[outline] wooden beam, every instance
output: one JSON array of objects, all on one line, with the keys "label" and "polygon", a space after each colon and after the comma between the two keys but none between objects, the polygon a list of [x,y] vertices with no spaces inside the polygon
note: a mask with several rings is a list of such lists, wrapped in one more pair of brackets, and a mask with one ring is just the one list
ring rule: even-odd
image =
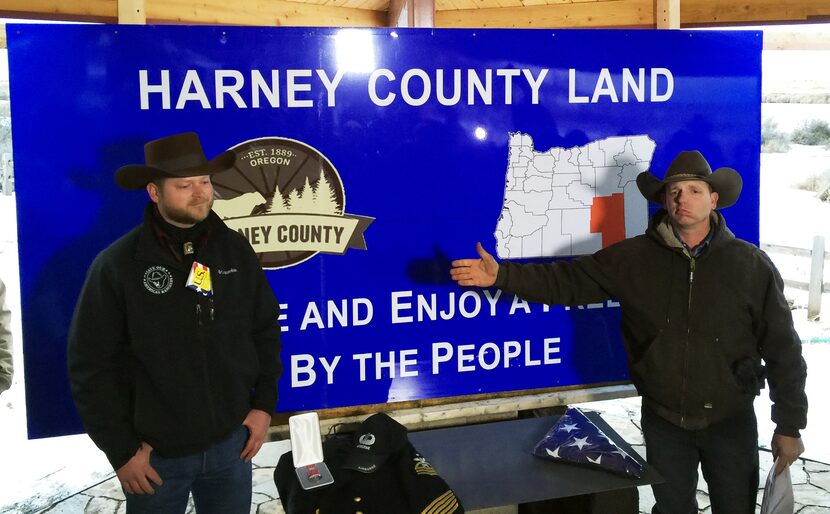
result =
[{"label": "wooden beam", "polygon": [[565,3],[517,8],[468,9],[436,12],[435,27],[472,27],[535,28],[615,27],[654,27],[654,0],[606,0],[587,3]]},{"label": "wooden beam", "polygon": [[118,0],[118,24],[132,24],[141,25],[146,24],[145,5],[145,0]]},{"label": "wooden beam", "polygon": [[[672,10],[670,3],[678,0],[600,0],[589,3],[573,2],[528,6],[520,8],[498,8],[439,10],[436,14],[436,27],[497,27],[542,28],[613,27],[656,27],[662,18],[656,10],[661,3],[667,3],[666,24],[672,26],[715,26],[770,23],[776,24],[830,21],[830,1],[826,0],[745,0],[741,2],[720,2],[716,0],[683,0],[678,9]],[[679,13],[679,25],[675,24],[673,17]]]},{"label": "wooden beam", "polygon": [[[382,27],[386,25],[386,12],[279,0],[238,0],[231,2],[222,0],[145,0],[145,15],[148,22],[163,23],[292,26],[351,26]],[[118,0],[0,0],[0,16],[14,18],[104,22],[113,23],[118,21]]]},{"label": "wooden beam", "polygon": [[[529,391],[510,392],[382,404],[319,410],[321,429],[325,434],[334,424],[358,422],[370,414],[377,412],[385,412],[411,429],[426,429],[502,419],[515,418],[518,411],[530,410],[617,398],[637,397],[636,389],[631,384],[600,384],[592,387],[580,386]],[[287,438],[286,426],[288,417],[294,413],[279,413],[272,417],[272,433],[277,434],[283,438]]]},{"label": "wooden beam", "polygon": [[197,3],[192,0],[149,0],[147,7],[147,19],[159,22],[213,24],[278,26],[337,26],[360,27],[382,27],[386,25],[386,12],[277,0],[238,0],[231,2],[224,0],[201,0]]},{"label": "wooden beam", "polygon": [[655,24],[657,29],[680,29],[680,0],[655,0]]},{"label": "wooden beam", "polygon": [[[656,27],[658,18],[655,13],[655,2],[670,2],[675,0],[595,0],[590,2],[549,0],[553,4],[477,9],[470,6],[482,5],[482,0],[437,0],[438,10],[434,16],[434,25],[438,27],[511,27],[555,28],[576,27]],[[381,10],[351,8],[283,0],[237,0],[232,3],[225,0],[145,0],[145,19],[159,23],[189,23],[212,24],[336,26],[359,26],[378,27],[390,25],[387,12]],[[776,24],[830,21],[830,0],[745,0],[738,2],[724,2],[717,0],[682,0],[681,26],[712,26],[746,24]],[[117,22],[119,15],[119,0],[0,0],[0,17],[80,21]],[[411,0],[392,0],[394,6]],[[526,5],[536,0],[520,0]],[[507,6],[511,0],[499,0]]]},{"label": "wooden beam", "polygon": [[734,2],[728,1],[702,0],[683,0],[681,18],[681,23],[685,26],[712,26],[742,24],[818,22],[830,22],[830,1],[826,0],[746,0]]},{"label": "wooden beam", "polygon": [[118,13],[117,0],[86,0],[82,1],[64,0],[0,0],[0,17],[41,20],[85,21],[100,22],[116,22]]}]

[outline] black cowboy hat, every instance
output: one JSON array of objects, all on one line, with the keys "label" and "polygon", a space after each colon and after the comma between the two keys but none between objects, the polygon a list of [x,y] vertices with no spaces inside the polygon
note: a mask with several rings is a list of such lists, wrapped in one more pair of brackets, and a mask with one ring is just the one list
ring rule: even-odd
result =
[{"label": "black cowboy hat", "polygon": [[123,189],[132,190],[142,189],[151,181],[158,178],[180,178],[216,174],[230,169],[235,161],[235,154],[231,151],[225,151],[208,162],[201,145],[198,136],[195,132],[187,132],[157,139],[146,143],[144,147],[145,157],[145,164],[136,164],[123,166],[116,171],[114,178],[117,185]]},{"label": "black cowboy hat", "polygon": [[733,205],[740,195],[742,187],[742,179],[736,170],[726,167],[717,168],[713,173],[707,161],[699,151],[681,151],[670,165],[663,180],[657,179],[651,172],[647,171],[640,173],[636,180],[639,190],[646,199],[659,204],[663,204],[663,189],[667,183],[689,180],[700,180],[709,184],[712,190],[719,195],[717,208],[724,208]]}]

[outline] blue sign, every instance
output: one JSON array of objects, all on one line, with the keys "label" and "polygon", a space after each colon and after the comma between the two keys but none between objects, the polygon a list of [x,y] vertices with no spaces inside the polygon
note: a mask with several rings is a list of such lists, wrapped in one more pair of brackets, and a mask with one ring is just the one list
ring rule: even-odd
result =
[{"label": "blue sign", "polygon": [[591,252],[644,230],[649,208],[632,182],[639,172],[650,168],[659,177],[679,150],[699,149],[714,167],[734,166],[745,179],[741,201],[725,213],[738,237],[758,242],[761,34],[757,32],[651,31],[344,29],[140,26],[8,25],[29,431],[34,438],[82,431],[66,379],[66,333],[86,270],[97,253],[140,221],[146,194],[119,190],[111,179],[118,166],[143,162],[143,143],[169,134],[197,131],[209,158],[231,148],[238,154],[235,170],[215,177],[217,214],[252,242],[282,307],[283,364],[278,410],[284,412],[628,380],[626,358],[619,333],[620,308],[615,302],[569,308],[526,303],[499,290],[460,289],[449,279],[450,260],[474,256],[476,241],[502,259],[566,258]]}]

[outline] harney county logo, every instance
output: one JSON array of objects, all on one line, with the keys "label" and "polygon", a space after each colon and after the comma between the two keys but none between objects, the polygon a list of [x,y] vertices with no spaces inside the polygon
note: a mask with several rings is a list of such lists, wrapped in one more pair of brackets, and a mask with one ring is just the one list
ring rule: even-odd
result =
[{"label": "harney county logo", "polygon": [[337,171],[329,160],[316,149],[299,141],[278,137],[265,137],[243,142],[233,147],[237,160],[232,170],[213,176],[213,183],[216,196],[214,211],[223,219],[227,226],[245,236],[258,255],[263,269],[277,269],[292,266],[309,259],[318,253],[344,254],[348,248],[366,249],[363,233],[375,218],[346,214],[344,186]]}]

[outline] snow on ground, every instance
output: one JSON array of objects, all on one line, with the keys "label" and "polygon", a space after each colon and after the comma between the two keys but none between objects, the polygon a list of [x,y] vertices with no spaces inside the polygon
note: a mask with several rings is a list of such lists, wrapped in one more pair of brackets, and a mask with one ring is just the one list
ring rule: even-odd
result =
[{"label": "snow on ground", "polygon": [[[765,153],[761,154],[760,237],[762,243],[790,246],[801,248],[811,248],[814,235],[822,235],[830,244],[830,203],[819,201],[815,193],[795,187],[811,177],[826,173],[830,174],[830,150],[815,146],[793,145],[788,153]],[[728,209],[725,213],[728,221]]]},{"label": "snow on ground", "polygon": [[[830,150],[814,146],[792,145],[790,152],[775,154],[764,153],[761,157],[761,187],[760,238],[763,243],[812,249],[814,236],[824,236],[826,251],[830,250],[830,203],[820,201],[815,193],[794,187],[811,177],[830,171]],[[830,443],[825,436],[830,430],[830,407],[819,400],[830,387],[830,292],[822,295],[822,320],[807,321],[807,291],[788,288],[785,295],[794,303],[793,318],[797,332],[804,343],[803,352],[808,368],[807,393],[810,404],[808,427],[802,434],[806,449],[804,457],[830,463]],[[804,257],[792,257],[771,252],[770,256],[785,279],[808,282],[810,273],[810,260]],[[755,403],[759,422],[759,439],[762,446],[768,446],[774,426],[770,420],[770,402],[767,389]],[[830,120],[830,104],[824,110],[810,111],[805,116]],[[825,262],[824,283],[830,282],[830,266]],[[788,130],[795,124],[786,120],[782,125]]]},{"label": "snow on ground", "polygon": [[[815,192],[804,190],[796,187],[810,177],[827,173],[830,177],[830,149],[812,146],[794,145],[788,153],[766,154],[761,155],[760,238],[762,243],[806,249],[812,249],[815,236],[823,236],[825,243],[825,252],[830,251],[830,203],[820,201]],[[807,291],[788,288],[786,294],[795,307],[793,314],[799,334],[803,341],[830,342],[830,322],[806,322]],[[785,279],[809,282],[811,259],[770,252],[770,256]],[[830,319],[830,304],[827,293],[823,297],[823,311],[825,320]],[[823,282],[830,283],[830,265],[825,263]]]},{"label": "snow on ground", "polygon": [[103,480],[112,470],[102,453],[95,447],[86,435],[73,436],[29,441],[26,434],[25,404],[21,336],[16,217],[14,197],[0,193],[0,276],[7,287],[7,304],[12,312],[13,349],[15,372],[12,388],[0,395],[0,452],[3,464],[0,468],[0,482],[2,489],[0,496],[0,512],[35,512],[38,507],[42,508],[51,505],[55,498],[62,498],[82,490]]}]

